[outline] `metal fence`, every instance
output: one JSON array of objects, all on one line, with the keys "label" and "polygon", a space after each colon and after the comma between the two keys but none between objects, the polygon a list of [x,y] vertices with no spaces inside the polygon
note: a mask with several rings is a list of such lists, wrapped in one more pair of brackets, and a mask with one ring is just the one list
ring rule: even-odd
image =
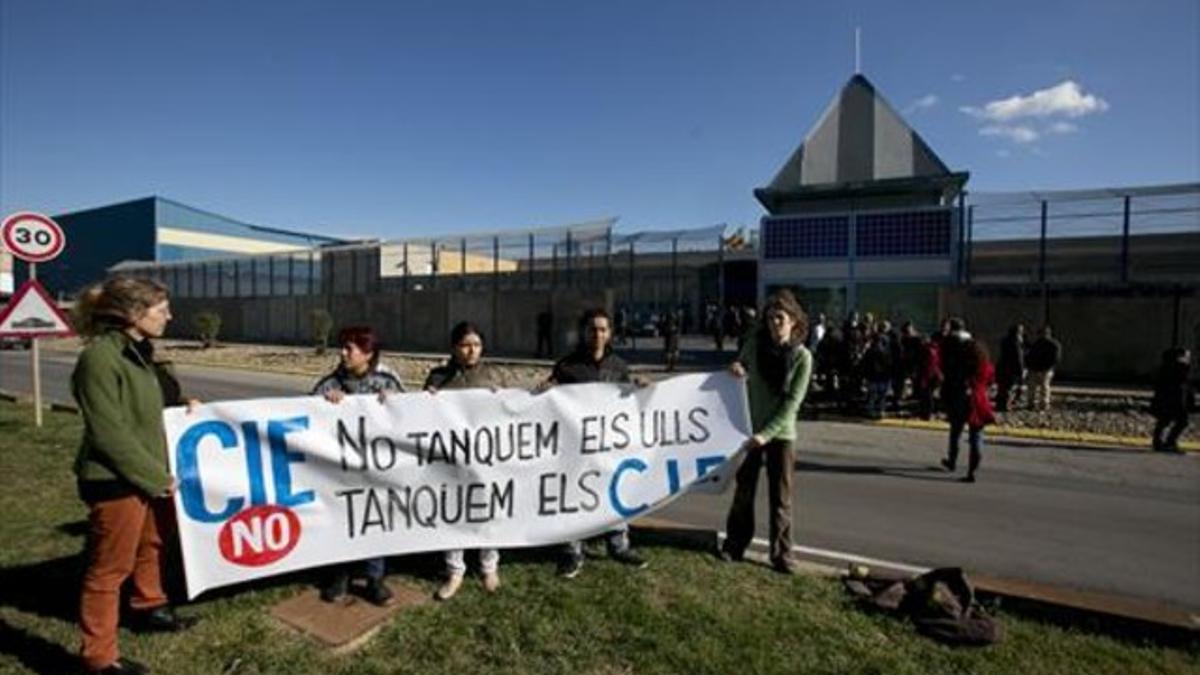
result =
[{"label": "metal fence", "polygon": [[150,276],[166,284],[175,298],[237,298],[389,293],[439,289],[473,291],[584,289],[613,288],[634,303],[647,291],[664,304],[680,302],[681,290],[699,264],[720,262],[725,252],[724,225],[690,229],[623,234],[614,231],[615,218],[559,227],[387,241],[374,241],[261,255],[239,255],[209,259],[159,263],[125,262],[110,268],[110,273],[129,273]]},{"label": "metal fence", "polygon": [[962,280],[966,284],[1005,283],[1200,283],[1200,211],[1200,183],[1185,184],[1091,190],[971,194],[967,211]]}]

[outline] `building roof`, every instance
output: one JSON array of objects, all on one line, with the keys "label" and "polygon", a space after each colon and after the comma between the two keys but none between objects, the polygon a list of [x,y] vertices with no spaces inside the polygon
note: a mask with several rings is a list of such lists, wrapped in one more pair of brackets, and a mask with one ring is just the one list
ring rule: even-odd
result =
[{"label": "building roof", "polygon": [[305,247],[345,243],[344,239],[272,227],[256,225],[184,204],[174,200],[158,196],[152,196],[54,215],[55,219],[89,215],[95,212],[115,207],[147,202],[153,204],[155,226],[188,230]]},{"label": "building roof", "polygon": [[951,172],[945,164],[863,75],[857,73],[844,86],[768,186],[755,190],[756,196],[772,213],[785,197],[840,195],[877,192],[883,186],[916,188],[918,192],[930,190],[958,193],[968,174]]}]

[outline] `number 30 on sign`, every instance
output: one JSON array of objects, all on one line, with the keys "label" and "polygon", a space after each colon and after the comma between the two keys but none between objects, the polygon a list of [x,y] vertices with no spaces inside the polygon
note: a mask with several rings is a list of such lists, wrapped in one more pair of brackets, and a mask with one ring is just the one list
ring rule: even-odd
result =
[{"label": "number 30 on sign", "polygon": [[29,212],[18,212],[7,217],[0,226],[0,236],[5,248],[18,258],[31,263],[40,263],[52,260],[62,252],[66,240],[61,227],[50,218],[41,214]]}]

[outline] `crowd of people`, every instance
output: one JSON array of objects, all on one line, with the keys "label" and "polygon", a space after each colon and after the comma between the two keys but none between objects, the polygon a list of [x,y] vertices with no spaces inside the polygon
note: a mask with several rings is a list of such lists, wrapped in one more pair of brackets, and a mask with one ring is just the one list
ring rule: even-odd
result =
[{"label": "crowd of people", "polygon": [[835,402],[845,411],[859,411],[872,418],[882,417],[888,411],[895,412],[911,401],[919,417],[929,419],[956,395],[946,388],[949,340],[971,341],[994,371],[994,406],[997,411],[1006,411],[1022,402],[1031,409],[1043,411],[1050,409],[1052,377],[1062,358],[1062,347],[1049,326],[1042,326],[1035,340],[1027,341],[1023,324],[1015,324],[1001,341],[999,357],[994,364],[984,343],[970,334],[961,318],[946,318],[935,333],[923,335],[911,321],[905,321],[897,327],[887,320],[876,321],[872,315],[854,312],[839,326],[827,327],[823,315],[818,315],[815,324],[823,335],[812,344],[817,364],[816,383],[824,398]]},{"label": "crowd of people", "polygon": [[[1028,346],[1019,324],[1005,337],[995,368],[982,341],[973,338],[960,318],[948,318],[936,334],[923,337],[909,321],[894,329],[889,322],[853,314],[839,327],[828,327],[822,314],[811,321],[790,291],[780,291],[767,298],[760,323],[752,313],[741,327],[739,350],[728,370],[746,382],[752,434],[744,443],[720,558],[740,561],[754,533],[755,491],[762,468],[767,470],[771,565],[781,573],[792,574],[791,504],[797,416],[813,381],[828,395],[848,405],[861,401],[870,415],[898,406],[911,392],[923,417],[933,415],[935,396],[951,424],[944,468],[955,471],[962,433],[967,432],[969,453],[966,481],[974,481],[981,461],[983,429],[995,419],[990,389],[995,386],[996,408],[1015,406],[1026,382],[1028,404],[1043,409],[1050,404],[1050,386],[1062,349],[1046,326]],[[79,493],[89,510],[88,553],[80,600],[81,661],[90,673],[144,673],[146,667],[120,655],[117,642],[122,587],[130,581],[126,624],[140,631],[184,630],[192,623],[173,612],[164,581],[164,569],[178,568],[172,496],[178,484],[169,472],[162,412],[167,405],[194,408],[199,402],[185,397],[169,366],[155,358],[152,339],[161,337],[171,317],[166,287],[155,281],[117,276],[86,290],[77,302],[75,326],[88,341],[72,375],[72,390],[85,424],[75,468]],[[602,382],[648,387],[612,349],[618,323],[600,308],[584,312],[578,322],[578,343],[535,388],[535,392],[578,383]],[[405,391],[400,379],[380,361],[380,340],[370,327],[348,327],[339,333],[340,361],[311,391],[335,405],[357,393],[385,397]],[[422,388],[431,396],[445,390],[506,387],[505,377],[484,360],[485,336],[476,324],[463,320],[450,331],[448,360],[428,373]],[[1190,352],[1178,349],[1165,352],[1152,409],[1158,420],[1154,449],[1174,449],[1195,403],[1189,379]],[[379,558],[332,566],[320,572],[320,598],[336,603],[350,591],[354,576],[366,580],[357,590],[369,603],[387,605],[393,597],[384,580],[386,560]],[[632,547],[624,524],[600,537],[611,559],[636,569],[648,561]],[[467,570],[463,549],[443,552],[445,578],[434,596],[449,601],[461,589]],[[582,571],[584,542],[570,540],[555,548],[559,576],[570,579]],[[477,551],[483,588],[490,593],[500,589],[499,550],[486,548]]]}]

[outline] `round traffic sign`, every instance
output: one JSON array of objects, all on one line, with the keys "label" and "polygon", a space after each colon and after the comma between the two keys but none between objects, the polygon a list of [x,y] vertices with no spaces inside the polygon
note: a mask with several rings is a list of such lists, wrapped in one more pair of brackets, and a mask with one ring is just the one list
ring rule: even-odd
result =
[{"label": "round traffic sign", "polygon": [[62,252],[65,244],[65,238],[61,227],[47,216],[31,212],[18,212],[7,217],[0,226],[0,235],[5,247],[15,256],[27,262],[36,263],[46,262],[55,258]]}]

